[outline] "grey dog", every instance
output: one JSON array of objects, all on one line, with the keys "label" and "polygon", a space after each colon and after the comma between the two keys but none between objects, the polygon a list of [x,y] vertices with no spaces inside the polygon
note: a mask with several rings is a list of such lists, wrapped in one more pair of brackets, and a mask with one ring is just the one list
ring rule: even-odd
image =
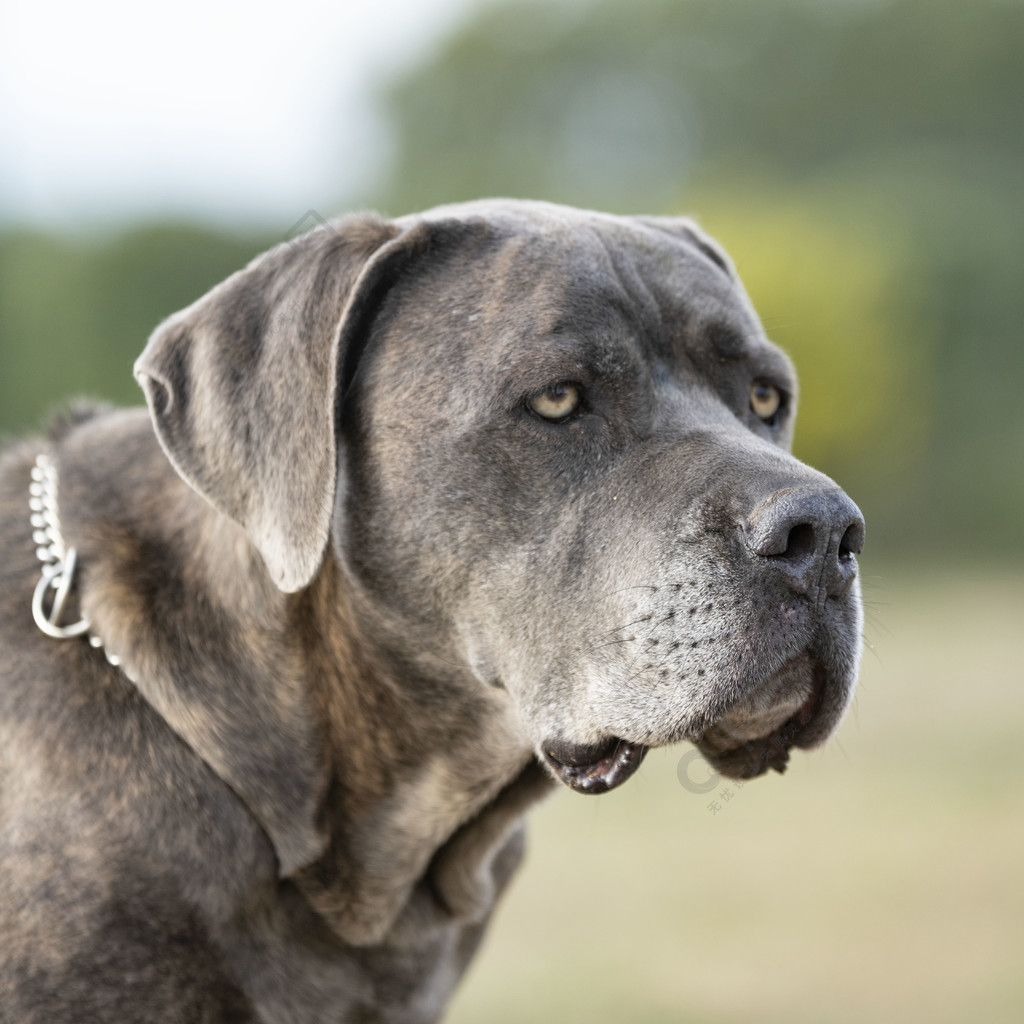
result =
[{"label": "grey dog", "polygon": [[425,1022],[438,1020],[521,853],[523,812],[557,783],[598,794],[627,781],[649,748],[690,740],[726,776],[750,777],[784,767],[791,748],[817,746],[834,730],[851,698],[860,656],[860,512],[838,486],[788,453],[797,392],[789,360],[766,339],[727,257],[687,219],[616,217],[540,203],[487,200],[391,221],[359,214],[272,250],[158,327],[135,367],[149,410],[81,410],[41,438],[10,447],[0,463],[0,787],[0,1019],[21,1022]]}]

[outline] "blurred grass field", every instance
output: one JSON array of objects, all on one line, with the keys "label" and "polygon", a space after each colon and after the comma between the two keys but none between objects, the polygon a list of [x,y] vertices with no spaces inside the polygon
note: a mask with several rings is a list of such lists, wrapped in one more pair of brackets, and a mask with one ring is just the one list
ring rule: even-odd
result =
[{"label": "blurred grass field", "polygon": [[[865,568],[868,643],[856,703],[833,741],[824,750],[795,754],[787,775],[757,779],[738,789],[725,779],[704,796],[684,789],[676,775],[683,748],[651,754],[637,777],[620,791],[595,799],[559,791],[532,815],[528,858],[446,1020],[453,1024],[537,1021],[732,1024],[844,1024],[863,1021],[1020,1023],[1024,1012],[1024,571],[876,571],[869,560]],[[696,763],[689,777],[703,781],[707,771]]]}]

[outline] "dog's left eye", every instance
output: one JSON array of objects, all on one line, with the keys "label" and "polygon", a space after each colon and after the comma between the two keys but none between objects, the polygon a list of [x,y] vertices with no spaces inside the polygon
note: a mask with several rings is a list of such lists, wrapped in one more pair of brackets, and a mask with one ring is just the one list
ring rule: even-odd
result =
[{"label": "dog's left eye", "polygon": [[540,417],[553,422],[560,422],[568,418],[579,408],[581,401],[580,389],[571,383],[562,383],[549,388],[529,400],[528,404],[530,409]]},{"label": "dog's left eye", "polygon": [[750,388],[750,408],[759,418],[770,425],[782,407],[782,395],[778,388],[771,384],[763,381],[757,381]]}]

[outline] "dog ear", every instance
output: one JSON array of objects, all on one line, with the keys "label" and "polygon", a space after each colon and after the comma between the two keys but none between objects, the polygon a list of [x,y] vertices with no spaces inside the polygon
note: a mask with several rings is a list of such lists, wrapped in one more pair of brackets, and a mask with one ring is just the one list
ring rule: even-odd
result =
[{"label": "dog ear", "polygon": [[412,232],[367,214],[340,221],[270,250],[156,329],[135,365],[135,376],[143,387],[159,441],[179,474],[210,503],[242,525],[263,558],[278,589],[291,593],[307,585],[317,572],[327,544],[335,489],[336,465],[335,420],[339,366],[353,361],[362,319],[382,284],[395,273],[394,262],[409,251]]},{"label": "dog ear", "polygon": [[732,260],[723,248],[700,228],[696,222],[690,218],[679,216],[649,216],[638,218],[642,223],[672,235],[683,240],[693,247],[735,281],[737,275]]}]

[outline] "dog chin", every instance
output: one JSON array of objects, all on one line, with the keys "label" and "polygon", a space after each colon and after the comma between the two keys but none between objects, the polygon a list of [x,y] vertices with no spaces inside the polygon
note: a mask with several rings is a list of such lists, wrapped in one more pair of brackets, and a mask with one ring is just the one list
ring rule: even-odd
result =
[{"label": "dog chin", "polygon": [[823,660],[810,653],[805,653],[786,664],[712,724],[695,742],[707,761],[722,775],[737,778],[754,778],[771,769],[781,773],[787,768],[791,748],[817,746],[833,732],[845,709],[847,688],[842,680],[834,678]]}]

